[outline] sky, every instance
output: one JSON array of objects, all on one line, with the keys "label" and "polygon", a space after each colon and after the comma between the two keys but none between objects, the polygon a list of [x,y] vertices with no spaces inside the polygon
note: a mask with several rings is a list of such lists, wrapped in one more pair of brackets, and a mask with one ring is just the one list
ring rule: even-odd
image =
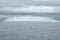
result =
[{"label": "sky", "polygon": [[[0,11],[6,11],[19,12],[58,12],[60,8],[60,0],[0,0]],[[56,7],[57,6],[59,7]]]},{"label": "sky", "polygon": [[58,5],[59,7],[60,3],[60,0],[0,0],[0,6],[20,6],[33,5],[39,5],[37,6],[42,5],[53,5],[51,6],[55,5]]}]

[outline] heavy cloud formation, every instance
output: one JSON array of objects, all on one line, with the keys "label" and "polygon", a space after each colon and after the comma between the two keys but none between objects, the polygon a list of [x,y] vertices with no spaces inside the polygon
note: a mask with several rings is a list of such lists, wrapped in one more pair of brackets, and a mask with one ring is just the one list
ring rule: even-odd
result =
[{"label": "heavy cloud formation", "polygon": [[0,7],[8,6],[11,7],[9,6],[17,7],[30,5],[37,5],[35,6],[45,5],[50,6],[48,5],[52,6],[50,5],[54,6],[58,5],[59,7],[60,3],[60,0],[0,0]]},{"label": "heavy cloud formation", "polygon": [[54,12],[60,12],[60,0],[0,0],[0,13],[1,11],[12,12],[29,12],[27,13],[32,12],[39,12],[37,13],[41,12],[45,12],[43,13],[47,12],[45,13]]}]

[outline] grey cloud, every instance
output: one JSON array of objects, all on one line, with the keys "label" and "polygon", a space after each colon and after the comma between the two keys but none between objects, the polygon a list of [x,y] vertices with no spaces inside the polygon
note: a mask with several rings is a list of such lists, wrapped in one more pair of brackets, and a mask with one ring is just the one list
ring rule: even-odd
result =
[{"label": "grey cloud", "polygon": [[32,5],[60,5],[60,0],[0,0],[0,7],[3,6],[19,6]]}]

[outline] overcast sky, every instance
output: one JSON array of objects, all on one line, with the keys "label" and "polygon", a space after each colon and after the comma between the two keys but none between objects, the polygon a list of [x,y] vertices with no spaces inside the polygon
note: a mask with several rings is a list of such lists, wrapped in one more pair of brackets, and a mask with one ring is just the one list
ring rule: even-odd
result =
[{"label": "overcast sky", "polygon": [[0,0],[0,6],[20,6],[33,5],[60,5],[60,0]]},{"label": "overcast sky", "polygon": [[[60,0],[0,0],[0,11],[7,11],[11,12],[9,11],[16,12],[60,12],[59,10],[60,10]],[[59,7],[55,7],[58,6],[59,6]],[[49,5],[50,5],[50,6],[49,7]],[[2,7],[2,8],[1,9],[1,7]]]}]

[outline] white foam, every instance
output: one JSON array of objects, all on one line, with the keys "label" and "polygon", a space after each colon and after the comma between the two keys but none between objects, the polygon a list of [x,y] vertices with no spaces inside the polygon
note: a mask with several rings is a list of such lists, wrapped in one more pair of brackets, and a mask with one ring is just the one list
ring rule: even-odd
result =
[{"label": "white foam", "polygon": [[45,22],[43,21],[48,22],[59,22],[56,20],[51,19],[53,18],[43,17],[39,17],[27,16],[23,16],[19,17],[12,17],[5,20],[5,22],[8,21],[40,21]]}]

